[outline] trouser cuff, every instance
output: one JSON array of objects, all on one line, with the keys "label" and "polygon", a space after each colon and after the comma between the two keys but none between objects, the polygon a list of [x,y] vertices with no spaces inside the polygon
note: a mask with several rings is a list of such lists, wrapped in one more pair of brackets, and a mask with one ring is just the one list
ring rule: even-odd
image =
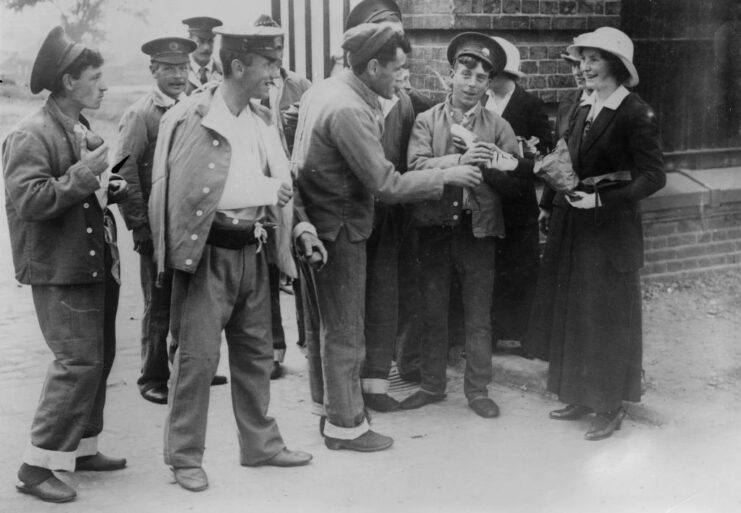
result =
[{"label": "trouser cuff", "polygon": [[274,349],[274,359],[273,357],[274,362],[283,363],[285,358],[286,350],[287,349]]},{"label": "trouser cuff", "polygon": [[22,462],[29,465],[44,468],[51,470],[68,471],[73,472],[75,468],[76,451],[60,451],[48,450],[37,447],[29,443],[25,449],[22,458]]},{"label": "trouser cuff", "polygon": [[389,382],[387,379],[369,378],[363,378],[361,381],[362,388],[362,392],[369,394],[388,394]]},{"label": "trouser cuff", "polygon": [[369,431],[370,427],[366,418],[365,417],[360,425],[350,428],[336,426],[330,422],[326,422],[324,429],[324,436],[331,438],[346,440],[352,440],[358,438],[368,431]]}]

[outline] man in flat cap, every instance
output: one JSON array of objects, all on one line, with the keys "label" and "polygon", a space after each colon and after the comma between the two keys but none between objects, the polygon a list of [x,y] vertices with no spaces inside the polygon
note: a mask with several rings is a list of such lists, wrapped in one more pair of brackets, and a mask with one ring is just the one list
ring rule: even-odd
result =
[{"label": "man in flat cap", "polygon": [[[492,39],[480,33],[463,33],[454,38],[448,48],[448,58],[451,65],[452,92],[445,101],[417,116],[408,149],[409,168],[423,175],[437,168],[460,163],[475,165],[488,170],[484,175],[485,181],[472,188],[446,187],[440,199],[412,206],[412,219],[419,232],[421,267],[425,278],[422,287],[423,343],[421,347],[421,389],[402,401],[402,409],[412,409],[445,399],[448,335],[448,316],[451,282],[454,272],[459,276],[462,289],[465,331],[466,366],[464,380],[464,391],[470,407],[483,418],[497,417],[499,413],[496,403],[488,397],[487,387],[491,380],[491,325],[490,314],[495,271],[495,239],[505,235],[501,198],[491,180],[493,173],[505,174],[491,169],[495,145],[507,152],[515,153],[519,146],[511,126],[495,113],[482,108],[481,99],[487,90],[492,76],[503,69],[506,59],[503,49]],[[467,139],[467,149],[462,154],[454,143],[454,135]]]},{"label": "man in flat cap", "polygon": [[326,416],[320,423],[327,448],[367,452],[383,450],[393,445],[392,438],[370,431],[364,408],[360,379],[365,354],[364,327],[366,260],[366,243],[372,228],[375,197],[388,203],[439,198],[445,185],[474,186],[480,181],[480,172],[472,166],[457,166],[425,173],[399,173],[385,157],[381,139],[383,112],[378,97],[389,99],[393,96],[396,75],[405,62],[409,44],[397,23],[360,24],[344,33],[343,42],[351,68],[312,87],[302,99],[293,157],[294,164],[298,170],[296,212],[300,221],[311,221],[309,225],[299,223],[294,230],[300,253],[307,254],[306,247],[315,244],[317,235],[328,252],[327,264],[320,270],[312,273],[318,299],[321,337],[308,340],[310,378],[313,401]]},{"label": "man in flat cap", "polygon": [[[361,378],[364,403],[370,409],[382,412],[397,410],[400,404],[389,395],[389,374],[394,356],[399,315],[399,251],[402,244],[404,222],[402,205],[376,201],[374,206],[373,227],[366,244],[367,255],[365,317],[365,334],[366,356]],[[399,76],[407,68],[403,67],[397,75],[391,99],[378,95],[384,118],[381,142],[385,157],[401,174],[406,171],[406,151],[415,116],[412,100],[400,87]],[[346,24],[346,30],[367,22],[380,23],[386,21],[398,24],[401,31],[401,13],[393,0],[364,0],[350,12]]]},{"label": "man in flat cap", "polygon": [[165,431],[165,461],[173,470],[176,481],[185,489],[198,492],[208,487],[207,477],[202,467],[209,399],[209,386],[218,365],[222,331],[227,337],[234,413],[237,422],[241,464],[248,466],[272,465],[284,467],[308,464],[312,455],[286,449],[275,420],[267,415],[273,362],[267,263],[264,249],[268,236],[275,239],[277,265],[288,274],[295,274],[290,245],[292,217],[292,193],[290,168],[276,126],[272,124],[270,112],[256,102],[268,97],[273,78],[278,72],[282,31],[264,26],[235,31],[222,31],[220,58],[224,67],[224,82],[207,86],[203,92],[178,103],[163,116],[156,147],[149,210],[159,277],[169,268],[173,269],[172,303],[170,330],[178,343],[170,383]]},{"label": "man in flat cap", "polygon": [[115,355],[115,317],[118,300],[119,278],[115,262],[115,223],[106,205],[121,198],[125,183],[106,172],[108,146],[90,130],[88,122],[81,114],[82,109],[98,109],[107,88],[102,77],[103,59],[99,52],[69,39],[61,27],[56,27],[47,36],[34,62],[30,83],[32,93],[37,94],[46,88],[51,93],[43,105],[19,123],[3,141],[2,156],[7,199],[6,206],[16,278],[20,283],[30,285],[40,328],[54,359],[49,368],[31,429],[31,439],[23,454],[23,463],[18,472],[18,490],[50,502],[65,502],[76,498],[75,490],[55,476],[52,471],[106,471],[124,468],[126,459],[103,456],[97,449],[97,436],[102,430],[107,378]]},{"label": "man in flat cap", "polygon": [[147,206],[152,183],[152,166],[160,121],[164,113],[174,105],[184,95],[189,69],[189,54],[195,50],[197,44],[188,39],[176,37],[166,37],[149,41],[142,46],[142,52],[150,57],[150,71],[155,82],[154,87],[126,110],[119,123],[119,143],[116,152],[116,161],[129,156],[119,173],[128,181],[130,190],[128,201],[119,207],[127,228],[132,231],[134,249],[140,256],[140,274],[144,303],[141,332],[141,350],[142,360],[141,375],[137,382],[140,393],[146,400],[160,404],[167,403],[169,370],[167,337],[169,330],[170,294],[172,273],[167,271],[161,287],[155,287],[156,269],[153,257],[153,246]]},{"label": "man in flat cap", "polygon": [[[298,112],[298,104],[305,91],[311,86],[311,82],[306,78],[286,69],[281,64],[278,76],[274,77],[269,97],[260,102],[270,110],[273,122],[279,129],[282,142],[288,158],[292,152]],[[283,328],[280,302],[281,280],[292,280],[296,309],[296,313],[299,335],[299,345],[303,345],[303,306],[300,282],[296,276],[281,275],[280,271],[273,261],[272,255],[268,253],[269,270],[274,361],[274,365],[271,375],[271,379],[278,379],[283,374],[282,364],[284,360],[287,347]],[[259,16],[255,22],[255,26],[281,28],[269,15],[264,14]],[[281,41],[280,59],[282,63],[283,51],[285,41]]]},{"label": "man in flat cap", "polygon": [[190,54],[190,65],[185,93],[189,95],[195,90],[212,81],[220,81],[222,77],[222,69],[213,56],[215,35],[214,28],[224,25],[221,21],[211,17],[202,16],[193,17],[182,20],[183,24],[187,25],[190,39],[197,45],[195,50]]}]

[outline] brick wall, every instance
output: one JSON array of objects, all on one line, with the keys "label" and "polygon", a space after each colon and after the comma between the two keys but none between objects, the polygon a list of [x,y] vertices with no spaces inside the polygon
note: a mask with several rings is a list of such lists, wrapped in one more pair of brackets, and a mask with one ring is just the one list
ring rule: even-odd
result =
[{"label": "brick wall", "polygon": [[675,278],[707,271],[741,267],[741,205],[737,204],[716,208],[712,208],[699,212],[695,209],[662,212],[658,215],[644,215],[645,253],[645,266],[642,272],[643,276],[652,279]]},{"label": "brick wall", "polygon": [[521,69],[527,76],[519,81],[523,87],[538,95],[545,103],[554,105],[574,86],[569,67],[559,56],[571,42],[574,36],[601,26],[619,26],[621,1],[616,0],[402,0],[398,2],[403,14],[405,28],[413,45],[411,64],[412,85],[428,95],[439,98],[442,94],[443,86],[439,77],[447,77],[450,69],[446,56],[446,48],[451,38],[459,32],[472,30],[503,37],[514,43],[521,52]]}]

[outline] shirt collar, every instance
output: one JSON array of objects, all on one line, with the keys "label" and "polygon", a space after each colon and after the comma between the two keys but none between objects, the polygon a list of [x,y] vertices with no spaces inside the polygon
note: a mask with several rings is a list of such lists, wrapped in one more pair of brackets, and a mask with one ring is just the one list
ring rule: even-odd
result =
[{"label": "shirt collar", "polygon": [[388,115],[399,100],[399,98],[395,93],[391,99],[387,99],[380,96],[378,97],[383,113],[385,119]]},{"label": "shirt collar", "polygon": [[378,98],[380,97],[349,69],[344,69],[338,76],[338,78],[348,84],[356,93],[360,95],[363,100],[368,103],[368,105],[381,112],[381,106]]},{"label": "shirt collar", "polygon": [[[612,110],[616,110],[630,93],[625,87],[621,85],[606,99],[602,106],[604,108],[608,108]],[[596,93],[594,92],[585,98],[583,94],[580,106],[594,106],[596,103]]]},{"label": "shirt collar", "polygon": [[[196,62],[193,58],[191,53],[190,58],[190,62],[192,70],[196,73],[199,73],[202,66]],[[208,63],[204,66],[209,74],[213,73],[214,62],[212,58]]]},{"label": "shirt collar", "polygon": [[[465,112],[463,112],[463,118],[464,122],[469,120],[479,114],[484,107],[479,100],[472,108]],[[445,109],[452,118],[454,112],[460,112],[460,109],[455,109],[452,105],[452,93],[449,93],[445,101]]]},{"label": "shirt collar", "polygon": [[154,104],[159,107],[163,108],[168,109],[174,105],[178,101],[183,98],[184,93],[181,93],[177,99],[174,99],[167,95],[163,93],[159,87],[155,84],[152,92]]}]

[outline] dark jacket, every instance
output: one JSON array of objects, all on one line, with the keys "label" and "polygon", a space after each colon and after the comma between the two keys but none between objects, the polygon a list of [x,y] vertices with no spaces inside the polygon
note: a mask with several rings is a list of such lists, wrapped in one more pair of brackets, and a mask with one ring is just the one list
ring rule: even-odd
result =
[{"label": "dark jacket", "polygon": [[[104,275],[104,240],[103,211],[94,192],[100,188],[99,180],[88,167],[79,162],[80,150],[73,128],[75,122],[61,112],[53,98],[49,97],[43,106],[20,122],[3,142],[2,152],[6,197],[6,209],[16,278],[20,283],[34,285],[64,285],[102,282]],[[87,126],[87,122],[82,116],[79,121]]]},{"label": "dark jacket", "polygon": [[[537,147],[541,154],[545,154],[552,147],[550,124],[542,101],[536,96],[524,90],[517,85],[507,105],[502,113],[502,117],[509,122],[516,135],[528,139],[533,136],[537,137],[540,141]],[[496,185],[497,191],[503,196],[503,212],[506,226],[515,228],[536,223],[539,214],[533,180],[510,173],[502,176]]]},{"label": "dark jacket", "polygon": [[[657,118],[651,107],[635,93],[630,93],[616,110],[603,109],[584,138],[572,134],[582,134],[590,106],[582,106],[577,109],[568,139],[569,149],[574,169],[581,180],[591,176],[596,176],[619,171],[630,171],[631,181],[621,186],[607,188],[598,192],[601,205],[594,219],[600,226],[596,243],[601,245],[615,267],[620,271],[638,270],[643,264],[643,240],[639,201],[664,187],[666,181]],[[554,201],[554,205],[569,208],[563,193],[557,193]]]}]

